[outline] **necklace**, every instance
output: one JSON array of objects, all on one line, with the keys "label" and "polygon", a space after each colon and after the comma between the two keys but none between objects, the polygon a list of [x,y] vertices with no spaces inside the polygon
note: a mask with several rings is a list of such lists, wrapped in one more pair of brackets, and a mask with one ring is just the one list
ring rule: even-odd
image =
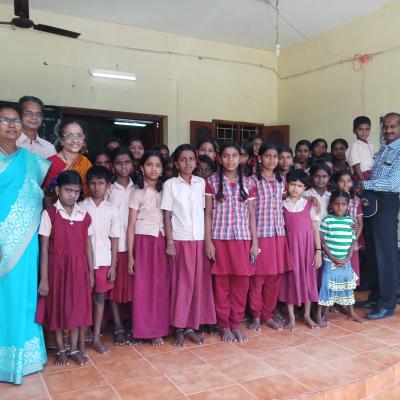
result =
[{"label": "necklace", "polygon": [[64,160],[68,165],[75,160],[75,158],[70,160],[70,162],[68,159],[65,154],[63,150],[61,150],[61,153]]},{"label": "necklace", "polygon": [[[7,156],[13,153],[15,151],[11,151],[9,154],[0,144],[0,152],[4,154],[6,156]],[[15,148],[18,150],[18,147]]]}]

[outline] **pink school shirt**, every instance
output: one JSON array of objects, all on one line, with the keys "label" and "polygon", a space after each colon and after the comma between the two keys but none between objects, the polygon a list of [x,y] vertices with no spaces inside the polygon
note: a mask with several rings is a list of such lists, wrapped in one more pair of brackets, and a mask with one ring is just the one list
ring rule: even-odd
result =
[{"label": "pink school shirt", "polygon": [[143,189],[135,189],[131,195],[129,207],[137,211],[137,217],[135,229],[135,234],[147,235],[157,237],[158,237],[160,231],[164,237],[164,234],[163,214],[161,209],[162,193],[152,189],[145,183]]}]

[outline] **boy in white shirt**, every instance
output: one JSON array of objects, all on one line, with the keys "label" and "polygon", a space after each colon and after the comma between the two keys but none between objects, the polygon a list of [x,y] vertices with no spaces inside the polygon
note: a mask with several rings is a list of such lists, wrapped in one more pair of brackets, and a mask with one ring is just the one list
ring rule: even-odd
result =
[{"label": "boy in white shirt", "polygon": [[112,173],[106,168],[102,166],[94,166],[88,170],[86,177],[88,186],[90,193],[90,197],[86,199],[79,205],[89,213],[92,219],[92,225],[94,229],[94,233],[91,237],[94,257],[95,283],[94,289],[95,295],[93,338],[92,346],[100,353],[105,353],[110,350],[101,342],[100,333],[104,310],[104,304],[109,290],[113,288],[116,274],[116,270],[118,246],[118,241],[120,234],[120,223],[118,210],[108,202],[105,199],[112,180]]},{"label": "boy in white shirt", "polygon": [[350,145],[346,152],[346,159],[353,171],[353,177],[355,181],[363,181],[369,179],[374,161],[374,144],[368,141],[369,133],[370,135],[371,122],[369,118],[365,116],[359,116],[353,120],[353,131],[358,139]]}]

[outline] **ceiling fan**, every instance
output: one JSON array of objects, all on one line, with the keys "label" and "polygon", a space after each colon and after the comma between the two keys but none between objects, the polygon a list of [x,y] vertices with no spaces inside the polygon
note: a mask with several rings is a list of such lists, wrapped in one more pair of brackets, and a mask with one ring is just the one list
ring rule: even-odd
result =
[{"label": "ceiling fan", "polygon": [[11,20],[10,22],[0,21],[0,24],[17,26],[16,27],[20,28],[32,28],[36,30],[68,37],[74,38],[78,38],[81,34],[79,33],[51,26],[40,24],[36,24],[31,20],[29,18],[29,0],[14,0],[14,13],[16,17]]}]

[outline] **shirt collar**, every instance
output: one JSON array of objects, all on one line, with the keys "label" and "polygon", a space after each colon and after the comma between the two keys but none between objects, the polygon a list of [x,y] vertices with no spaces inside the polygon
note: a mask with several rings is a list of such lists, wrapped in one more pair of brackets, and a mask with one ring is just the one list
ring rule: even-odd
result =
[{"label": "shirt collar", "polygon": [[87,200],[91,206],[98,208],[104,206],[108,206],[112,204],[110,203],[106,200],[104,199],[97,207],[96,205],[92,198],[90,197],[89,196]]},{"label": "shirt collar", "polygon": [[392,149],[397,150],[395,149],[400,149],[400,138],[396,140],[387,145],[389,147]]},{"label": "shirt collar", "polygon": [[[198,177],[194,175],[192,175],[190,184],[197,183],[203,180],[203,178]],[[179,173],[177,177],[177,178],[179,182],[187,184],[189,183],[183,179]]]},{"label": "shirt collar", "polygon": [[127,187],[125,187],[117,182],[115,181],[113,184],[115,187],[116,188],[120,190],[125,190],[130,189],[133,185],[134,187],[133,181],[130,179]]},{"label": "shirt collar", "polygon": [[20,137],[20,141],[23,142],[35,142],[43,146],[45,141],[46,140],[42,139],[39,135],[36,135],[36,138],[33,140],[32,140],[23,132],[22,132]]},{"label": "shirt collar", "polygon": [[[81,214],[85,214],[87,212],[81,208],[78,204],[79,203],[75,203],[70,217],[72,218],[75,215],[81,213]],[[58,212],[62,211],[67,215],[69,215],[64,208],[61,203],[60,200],[57,200],[55,204],[56,210]]]}]

